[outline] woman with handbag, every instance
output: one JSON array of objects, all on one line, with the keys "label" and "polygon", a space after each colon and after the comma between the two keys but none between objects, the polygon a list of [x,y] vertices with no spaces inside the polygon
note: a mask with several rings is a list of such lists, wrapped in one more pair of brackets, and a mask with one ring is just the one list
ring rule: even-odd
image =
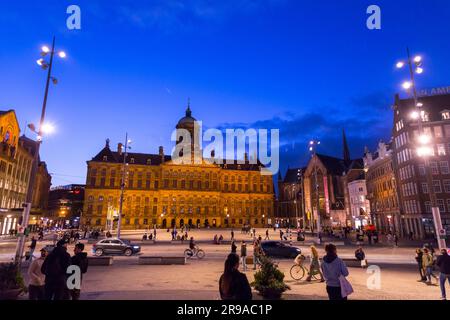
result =
[{"label": "woman with handbag", "polygon": [[349,274],[348,270],[345,264],[342,259],[337,256],[337,250],[335,245],[331,244],[327,244],[325,247],[326,254],[323,258],[323,262],[321,266],[322,272],[326,282],[326,289],[330,300],[347,300],[347,296],[353,292],[353,290],[350,284],[346,278]]}]

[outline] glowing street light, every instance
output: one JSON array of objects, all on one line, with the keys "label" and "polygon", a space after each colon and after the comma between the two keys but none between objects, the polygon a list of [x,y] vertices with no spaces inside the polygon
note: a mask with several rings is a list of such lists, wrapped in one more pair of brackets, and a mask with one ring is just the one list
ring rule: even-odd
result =
[{"label": "glowing street light", "polygon": [[402,86],[405,90],[409,90],[412,86],[412,83],[409,81],[405,81],[402,85]]},{"label": "glowing street light", "polygon": [[422,144],[428,144],[431,140],[430,136],[429,135],[423,134],[418,137],[418,141]]},{"label": "glowing street light", "polygon": [[400,69],[401,68],[405,65],[403,61],[399,61],[398,63],[397,61],[396,67]]},{"label": "glowing street light", "polygon": [[42,133],[48,134],[52,134],[55,130],[55,126],[54,128],[53,124],[49,123],[44,123],[41,128]]},{"label": "glowing street light", "polygon": [[415,111],[411,112],[410,116],[413,120],[417,120],[419,117],[419,112]]},{"label": "glowing street light", "polygon": [[416,63],[420,63],[422,61],[422,57],[418,55],[419,56],[415,56],[414,58],[414,62]]}]

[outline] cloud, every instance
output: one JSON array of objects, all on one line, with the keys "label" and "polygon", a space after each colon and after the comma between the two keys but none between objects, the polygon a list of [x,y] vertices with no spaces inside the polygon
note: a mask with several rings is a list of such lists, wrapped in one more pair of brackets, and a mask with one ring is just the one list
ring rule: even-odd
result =
[{"label": "cloud", "polygon": [[288,165],[292,167],[305,165],[310,157],[308,150],[308,142],[312,139],[318,139],[322,142],[317,152],[342,158],[342,130],[345,129],[347,139],[350,149],[352,158],[362,157],[365,145],[373,150],[379,140],[389,141],[391,135],[392,121],[392,113],[389,101],[386,97],[378,93],[372,93],[364,96],[352,98],[349,110],[341,110],[337,112],[330,112],[326,110],[338,109],[326,107],[322,108],[303,108],[307,110],[322,110],[308,112],[298,115],[288,113],[252,123],[225,123],[220,125],[219,129],[223,130],[227,128],[239,128],[246,129],[251,128],[280,129],[280,160],[284,171]]}]

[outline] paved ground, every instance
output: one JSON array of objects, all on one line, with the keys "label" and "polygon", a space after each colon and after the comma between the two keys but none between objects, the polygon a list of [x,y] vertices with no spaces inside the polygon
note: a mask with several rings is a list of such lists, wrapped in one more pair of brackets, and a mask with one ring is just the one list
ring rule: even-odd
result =
[{"label": "paved ground", "polygon": [[[197,230],[189,233],[196,238],[207,254],[203,260],[191,259],[186,265],[176,266],[153,266],[137,265],[137,256],[129,257],[115,256],[113,266],[91,266],[83,281],[82,299],[158,299],[162,300],[177,299],[218,299],[218,280],[223,269],[223,263],[230,250],[230,245],[213,245],[211,241],[217,230]],[[367,282],[375,278],[367,270],[359,268],[350,268],[350,279],[355,291],[350,299],[440,299],[439,286],[429,286],[417,281],[418,277],[415,265],[413,247],[376,246],[365,248],[369,263],[380,266],[380,287],[376,289],[368,289]],[[288,273],[292,264],[292,260],[281,260],[278,265],[285,274],[286,283],[292,288],[285,295],[285,299],[326,299],[325,284],[317,282],[294,281]],[[169,255],[182,255],[188,243],[170,243],[170,234],[158,229],[158,241],[155,245],[147,243],[142,246],[142,254]],[[0,245],[0,259],[4,261],[10,259],[14,254],[15,242],[2,241]],[[343,257],[353,257],[354,246],[338,246],[338,254]],[[124,238],[140,240],[143,232],[124,231]],[[250,241],[250,237],[235,230],[235,235],[238,240],[244,239]],[[309,247],[295,242],[292,244],[300,247],[305,254],[309,256]],[[254,270],[246,271],[249,281],[253,280]],[[36,252],[49,241],[39,242]],[[91,255],[91,244],[86,244],[86,249]],[[324,255],[322,248],[318,246],[320,255]],[[69,246],[69,253],[73,252],[73,246]],[[306,242],[312,242],[311,238],[307,237]],[[224,237],[229,238],[229,232]],[[271,233],[272,238],[277,234]],[[255,292],[254,297],[259,298]]]}]

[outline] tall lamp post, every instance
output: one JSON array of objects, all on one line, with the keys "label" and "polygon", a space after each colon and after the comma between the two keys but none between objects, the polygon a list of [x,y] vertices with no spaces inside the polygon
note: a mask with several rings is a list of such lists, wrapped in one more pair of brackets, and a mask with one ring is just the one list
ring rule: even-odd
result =
[{"label": "tall lamp post", "polygon": [[[52,128],[44,122],[49,88],[50,80],[56,85],[58,80],[52,76],[53,58],[55,53],[61,58],[65,58],[67,54],[63,51],[55,52],[55,37],[53,37],[51,50],[48,46],[43,46],[41,49],[41,57],[36,63],[44,70],[48,69],[47,74],[44,97],[39,125],[37,131],[33,124],[27,125],[31,130],[37,134],[36,149],[33,158],[25,204],[24,202],[23,206],[24,208],[20,225],[20,229],[24,230],[28,225],[32,202],[34,188],[38,167],[40,146],[42,142],[42,134],[50,132]],[[22,259],[26,239],[25,232],[20,232],[16,248],[15,262],[20,265]],[[43,58],[49,54],[49,63]]]},{"label": "tall lamp post", "polygon": [[301,188],[301,197],[302,215],[302,226],[300,226],[304,229],[306,224],[305,209],[305,204],[304,185],[303,177],[304,175],[304,170],[302,169],[298,169],[297,176],[297,180],[300,180]]},{"label": "tall lamp post", "polygon": [[121,181],[120,190],[119,211],[118,221],[117,232],[117,238],[120,238],[123,209],[124,194],[125,186],[126,175],[127,171],[126,169],[127,165],[128,165],[126,161],[127,161],[128,149],[132,148],[128,145],[132,142],[128,138],[128,133],[126,133],[125,140],[125,148],[123,160],[122,164]]},{"label": "tall lamp post", "polygon": [[419,135],[418,140],[417,155],[423,158],[425,173],[427,180],[430,198],[433,219],[437,241],[438,245],[440,249],[446,248],[445,236],[445,232],[442,225],[439,207],[437,203],[436,195],[434,191],[434,187],[432,181],[432,174],[430,170],[429,160],[429,156],[433,154],[434,149],[433,145],[428,145],[431,141],[431,137],[424,133],[422,122],[425,114],[422,109],[423,105],[418,99],[415,81],[415,73],[419,74],[423,74],[422,61],[422,56],[415,56],[412,60],[409,49],[407,47],[407,61],[406,63],[402,61],[397,62],[396,67],[400,69],[407,65],[409,70],[410,81],[405,81],[401,86],[406,90],[411,90],[413,96],[415,107],[415,111],[413,111],[411,115],[412,119],[417,120]]},{"label": "tall lamp post", "polygon": [[319,186],[318,182],[317,175],[316,149],[319,144],[320,146],[320,141],[316,140],[311,140],[309,143],[309,150],[312,154],[312,156],[314,159],[314,174],[316,197],[317,219],[317,240],[319,245],[321,241],[321,239],[320,241],[321,235],[320,237],[321,227],[320,206],[319,205],[320,202],[319,197]]}]

